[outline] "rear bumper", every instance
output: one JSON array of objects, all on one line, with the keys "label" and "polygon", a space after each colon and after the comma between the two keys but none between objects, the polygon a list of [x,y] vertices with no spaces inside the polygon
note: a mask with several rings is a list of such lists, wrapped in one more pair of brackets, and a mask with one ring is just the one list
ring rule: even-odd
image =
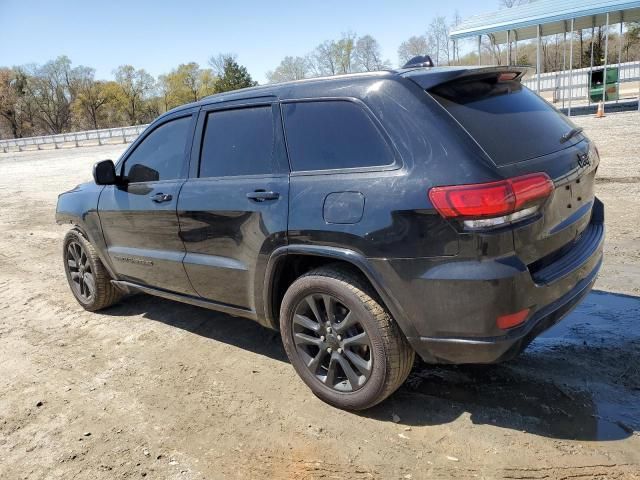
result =
[{"label": "rear bumper", "polygon": [[[506,360],[518,354],[537,336],[567,315],[592,288],[602,263],[604,234],[603,205],[596,200],[589,226],[574,247],[552,263],[533,274],[516,256],[484,260],[451,260],[446,262],[428,259],[375,260],[375,266],[383,278],[391,280],[390,290],[411,325],[411,330],[404,333],[416,351],[425,361],[433,363],[492,363]],[[520,311],[526,308],[530,309],[529,316],[523,324],[508,330],[501,330],[495,325],[498,316]]]},{"label": "rear bumper", "polygon": [[461,364],[466,363],[494,363],[510,359],[519,354],[534,339],[544,331],[556,324],[576,307],[592,288],[601,264],[601,259],[588,277],[580,281],[572,291],[548,305],[541,308],[526,321],[524,326],[513,330],[503,336],[480,338],[454,338],[420,337],[413,339],[412,344],[417,353],[427,361],[432,361]]}]

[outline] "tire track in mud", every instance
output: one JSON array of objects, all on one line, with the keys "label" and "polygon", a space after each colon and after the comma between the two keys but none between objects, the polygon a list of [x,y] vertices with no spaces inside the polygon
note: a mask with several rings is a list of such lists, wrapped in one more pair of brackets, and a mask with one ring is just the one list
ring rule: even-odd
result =
[{"label": "tire track in mud", "polygon": [[640,183],[640,176],[631,176],[627,177],[595,177],[596,184],[622,183],[625,184],[636,183]]},{"label": "tire track in mud", "polygon": [[554,479],[559,480],[582,479],[600,479],[605,480],[626,479],[636,479],[640,478],[640,466],[631,464],[598,464],[594,465],[589,465],[570,467],[551,467],[507,468],[502,470],[500,478],[516,480]]}]

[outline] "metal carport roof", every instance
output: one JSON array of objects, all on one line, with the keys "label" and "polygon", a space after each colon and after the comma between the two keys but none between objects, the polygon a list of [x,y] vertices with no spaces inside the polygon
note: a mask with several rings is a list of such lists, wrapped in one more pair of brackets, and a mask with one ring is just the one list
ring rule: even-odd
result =
[{"label": "metal carport roof", "polygon": [[537,26],[540,25],[542,36],[551,35],[565,32],[570,30],[569,21],[575,18],[574,29],[584,29],[606,24],[606,14],[609,13],[609,24],[640,20],[640,0],[539,0],[531,3],[497,11],[478,15],[468,18],[451,30],[450,39],[455,40],[482,35],[493,35],[495,43],[507,43],[507,32],[511,30],[511,40],[525,40],[537,37]]}]

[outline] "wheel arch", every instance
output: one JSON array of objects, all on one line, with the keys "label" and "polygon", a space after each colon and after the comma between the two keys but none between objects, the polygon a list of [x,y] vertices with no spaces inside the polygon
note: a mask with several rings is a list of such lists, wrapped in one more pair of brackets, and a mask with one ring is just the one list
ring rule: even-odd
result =
[{"label": "wheel arch", "polygon": [[[406,337],[411,337],[414,332],[412,324],[404,314],[403,309],[386,287],[383,281],[364,256],[353,250],[337,247],[313,245],[288,245],[276,249],[269,258],[265,274],[263,294],[265,321],[266,326],[275,329],[279,329],[279,309],[282,298],[289,285],[303,273],[319,266],[334,263],[341,263],[365,279],[371,286],[383,304],[397,323]],[[301,262],[304,266],[302,270],[295,267]],[[287,271],[287,266],[294,267],[292,271]]]},{"label": "wheel arch", "polygon": [[109,257],[106,253],[106,244],[105,244],[97,215],[90,217],[89,223],[85,222],[82,216],[71,213],[66,213],[56,212],[56,223],[61,224],[69,224],[72,230],[76,230],[81,234],[93,245],[100,260],[113,280],[117,280],[118,277],[112,265]]}]

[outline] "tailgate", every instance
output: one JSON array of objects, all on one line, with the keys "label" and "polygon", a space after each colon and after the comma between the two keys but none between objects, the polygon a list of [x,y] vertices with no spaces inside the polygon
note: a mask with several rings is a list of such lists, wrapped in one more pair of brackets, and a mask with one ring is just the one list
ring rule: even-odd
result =
[{"label": "tailgate", "polygon": [[404,74],[421,86],[458,124],[476,143],[493,163],[502,178],[510,178],[540,172],[546,173],[554,182],[554,191],[535,217],[513,225],[514,248],[519,257],[533,268],[560,256],[576,242],[589,223],[594,202],[594,181],[599,159],[595,147],[569,119],[533,92],[520,84],[523,73],[518,67],[493,67],[489,68],[445,69],[441,71],[429,68]]},{"label": "tailgate", "polygon": [[552,195],[543,208],[540,221],[514,228],[514,247],[519,256],[533,271],[558,258],[568,251],[579,239],[589,224],[595,199],[594,194],[595,177],[599,159],[594,147],[586,140],[578,145],[528,164],[525,168],[548,173],[554,181],[555,189]]}]

